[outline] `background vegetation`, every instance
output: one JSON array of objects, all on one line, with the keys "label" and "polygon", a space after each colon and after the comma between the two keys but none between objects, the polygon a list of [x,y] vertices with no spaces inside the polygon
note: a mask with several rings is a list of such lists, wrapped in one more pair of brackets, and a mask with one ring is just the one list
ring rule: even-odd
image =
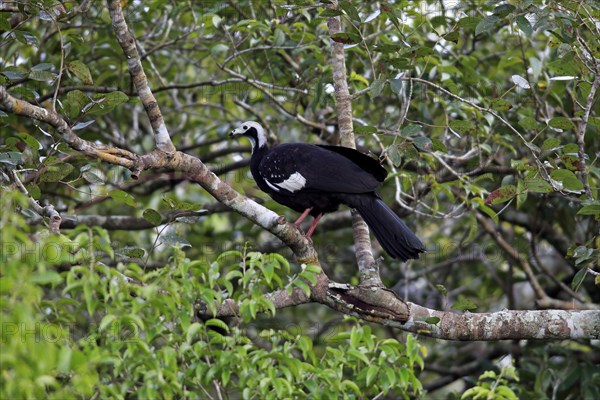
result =
[{"label": "background vegetation", "polygon": [[[597,309],[600,300],[598,259],[600,207],[598,196],[600,143],[597,92],[600,85],[600,7],[593,1],[423,1],[315,3],[311,1],[273,2],[121,2],[127,22],[135,37],[148,78],[176,148],[199,158],[236,189],[292,221],[297,216],[258,190],[248,172],[249,143],[229,141],[226,134],[245,120],[257,120],[267,127],[273,142],[339,143],[327,18],[340,16],[344,30],[332,40],[344,43],[358,149],[381,159],[391,174],[379,193],[420,236],[430,251],[419,260],[403,264],[390,259],[373,243],[385,285],[409,301],[440,310],[487,312],[505,309]],[[133,180],[130,170],[85,156],[69,147],[53,127],[15,114],[0,104],[1,228],[0,278],[2,339],[0,383],[2,398],[194,397],[207,398],[395,398],[400,397],[455,398],[600,398],[600,356],[597,340],[547,341],[452,342],[422,337],[345,316],[315,303],[277,310],[264,294],[277,289],[309,291],[320,267],[299,265],[278,239],[218,202],[184,173],[152,170]],[[0,83],[12,96],[58,112],[82,139],[145,154],[153,149],[152,129],[131,81],[126,58],[116,40],[106,3],[50,1],[3,1],[0,8]],[[343,210],[325,217],[313,237],[324,271],[336,281],[358,284],[350,211]],[[199,318],[199,304],[217,305],[228,298],[241,304],[237,317]],[[51,233],[52,222],[39,208],[61,213],[60,235]]]}]

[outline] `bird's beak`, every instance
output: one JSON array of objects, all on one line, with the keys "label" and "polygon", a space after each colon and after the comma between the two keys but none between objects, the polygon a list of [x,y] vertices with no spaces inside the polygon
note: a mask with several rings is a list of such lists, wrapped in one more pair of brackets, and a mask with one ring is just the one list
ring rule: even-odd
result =
[{"label": "bird's beak", "polygon": [[229,137],[234,137],[241,134],[237,128],[233,130],[229,133]]}]

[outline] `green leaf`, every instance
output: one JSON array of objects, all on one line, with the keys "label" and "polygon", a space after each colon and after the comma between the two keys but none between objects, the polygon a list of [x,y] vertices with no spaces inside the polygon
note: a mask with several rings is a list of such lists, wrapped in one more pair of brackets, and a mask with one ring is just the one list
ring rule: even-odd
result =
[{"label": "green leaf", "polygon": [[398,94],[400,94],[404,87],[404,84],[402,80],[400,79],[389,79],[390,87],[393,93]]},{"label": "green leaf", "polygon": [[413,140],[414,145],[421,151],[430,152],[432,151],[432,140],[427,137],[415,137]]},{"label": "green leaf", "polygon": [[503,203],[513,198],[518,194],[518,190],[516,186],[512,185],[505,185],[491,192],[486,199],[486,204],[498,204]]},{"label": "green leaf", "polygon": [[574,125],[568,118],[564,117],[556,117],[554,118],[553,118],[548,121],[548,125],[553,128],[565,130],[570,130],[574,128]]},{"label": "green leaf", "polygon": [[577,214],[582,215],[591,215],[600,216],[600,204],[592,204],[590,205],[586,205],[581,208],[577,213]]},{"label": "green leaf", "polygon": [[339,43],[348,44],[356,44],[361,42],[362,41],[361,37],[357,34],[353,32],[341,32],[334,34],[331,36],[332,40]]},{"label": "green leaf", "polygon": [[435,287],[440,293],[442,296],[446,296],[447,294],[447,289],[444,285],[440,284],[436,284]]},{"label": "green leaf", "polygon": [[538,128],[538,124],[536,120],[534,118],[530,117],[526,117],[518,121],[519,125],[526,130],[535,130]]},{"label": "green leaf", "polygon": [[311,291],[310,287],[307,283],[300,279],[296,279],[292,281],[293,285],[297,287],[302,290],[307,297],[310,297],[311,293]]},{"label": "green leaf", "polygon": [[49,81],[53,81],[57,76],[55,73],[49,71],[41,70],[31,70],[28,76],[31,79],[37,81],[45,82]]},{"label": "green leaf", "polygon": [[228,46],[222,43],[218,43],[212,47],[210,51],[212,56],[215,57],[221,57],[225,55],[229,50]]},{"label": "green leaf", "polygon": [[371,386],[377,376],[377,375],[379,371],[379,366],[375,365],[370,365],[367,370],[366,377],[366,383],[367,387]]},{"label": "green leaf", "polygon": [[41,63],[34,66],[31,69],[31,71],[47,71],[53,69],[54,69],[54,65],[51,63]]},{"label": "green leaf", "polygon": [[500,98],[495,98],[497,99],[492,100],[490,104],[490,108],[496,110],[501,111],[505,111],[509,110],[513,107],[511,103],[508,101],[504,99]]},{"label": "green leaf", "polygon": [[371,85],[371,89],[369,92],[370,97],[373,98],[379,96],[382,92],[384,88],[387,81],[386,79],[380,78],[374,80]]},{"label": "green leaf", "polygon": [[208,319],[208,320],[204,322],[205,326],[214,327],[222,330],[226,332],[229,332],[229,326],[223,321],[219,319]]},{"label": "green leaf", "polygon": [[352,22],[356,24],[360,24],[361,20],[358,11],[350,1],[346,0],[341,0],[343,1],[339,2],[339,6],[348,16]]},{"label": "green leaf", "polygon": [[30,196],[35,199],[38,200],[40,199],[41,195],[41,190],[38,185],[34,184],[30,184],[26,186],[26,188],[28,191]]},{"label": "green leaf", "polygon": [[363,126],[359,125],[354,127],[354,132],[357,134],[370,134],[377,133],[377,128],[372,126]]},{"label": "green leaf", "polygon": [[15,166],[19,165],[23,163],[22,153],[20,152],[0,152],[0,164],[4,164],[8,165]]},{"label": "green leaf", "polygon": [[556,138],[549,138],[545,140],[542,146],[542,147],[544,151],[548,151],[556,148],[560,146],[560,140]]},{"label": "green leaf", "polygon": [[394,143],[386,149],[386,152],[389,158],[393,165],[397,167],[401,165],[402,160],[402,156],[403,156],[401,147],[398,143]]},{"label": "green leaf", "polygon": [[4,32],[8,31],[12,29],[11,24],[8,17],[12,13],[4,12],[0,14],[0,31],[4,31]]},{"label": "green leaf", "polygon": [[159,238],[159,243],[165,244],[169,246],[182,247],[192,247],[191,243],[186,239],[178,235],[173,231],[170,230],[162,234]]},{"label": "green leaf", "polygon": [[477,197],[472,199],[472,204],[489,216],[495,223],[498,223],[498,216],[496,212],[491,208],[485,204],[484,203],[483,199]]},{"label": "green leaf", "polygon": [[[568,154],[563,154],[559,157],[561,161],[567,169],[573,171],[573,172],[577,172],[581,171],[583,167],[582,166],[580,159],[576,156]],[[564,149],[563,147],[563,151],[564,153]]]},{"label": "green leaf", "polygon": [[40,180],[43,182],[58,182],[66,177],[72,172],[74,168],[71,164],[63,163],[59,163],[52,165],[48,166],[45,172],[41,175]]},{"label": "green leaf", "polygon": [[195,322],[188,327],[186,334],[186,342],[188,343],[192,343],[192,340],[197,336],[198,332],[202,331],[205,329],[204,328],[201,323]]},{"label": "green leaf", "polygon": [[502,4],[498,6],[493,10],[493,14],[498,16],[501,18],[503,18],[507,16],[515,11],[516,7],[510,4]]},{"label": "green leaf", "polygon": [[578,291],[585,278],[587,274],[587,268],[581,268],[575,275],[571,283],[571,288],[576,292]]},{"label": "green leaf", "polygon": [[136,207],[137,205],[134,197],[130,194],[124,191],[117,189],[109,191],[109,196],[114,200],[128,205],[132,207]]},{"label": "green leaf", "polygon": [[461,298],[453,304],[451,308],[457,310],[473,310],[477,308],[477,306],[474,302],[469,299],[465,298]]},{"label": "green leaf", "polygon": [[341,386],[343,388],[348,388],[355,392],[358,396],[362,396],[362,392],[358,385],[354,382],[346,379],[347,380],[342,381]]},{"label": "green leaf", "polygon": [[93,85],[93,81],[90,70],[86,64],[79,60],[75,60],[68,63],[66,68],[72,73],[86,85]]},{"label": "green leaf", "polygon": [[117,319],[117,316],[113,314],[106,314],[102,319],[99,325],[98,331],[102,332],[107,330],[106,329],[110,326],[112,327],[112,323]]},{"label": "green leaf", "polygon": [[553,191],[552,185],[546,181],[537,176],[531,177],[526,177],[523,183],[524,189],[531,192],[538,193],[548,193]]},{"label": "green leaf", "polygon": [[123,249],[122,249],[121,253],[127,257],[132,258],[143,258],[146,253],[144,249],[135,247],[127,247]]},{"label": "green leaf", "polygon": [[422,129],[421,125],[415,124],[409,124],[401,129],[401,133],[400,131],[401,136],[406,137],[410,137],[415,135],[421,132],[423,130]]},{"label": "green leaf", "polygon": [[434,325],[438,324],[441,320],[439,317],[434,316],[432,317],[428,317],[423,321],[429,324]]},{"label": "green leaf", "polygon": [[319,15],[320,17],[325,18],[329,18],[343,15],[343,13],[342,11],[337,9],[325,8]]},{"label": "green leaf", "polygon": [[39,46],[39,41],[37,37],[33,34],[29,32],[21,30],[16,30],[15,29],[14,34],[17,40],[24,44],[31,46]]},{"label": "green leaf", "polygon": [[145,209],[142,215],[145,220],[149,223],[154,226],[158,226],[161,225],[163,219],[160,213],[154,209],[148,208],[149,209]]},{"label": "green leaf", "polygon": [[92,171],[87,171],[83,172],[82,177],[88,182],[94,184],[103,184],[104,180],[98,175]]},{"label": "green leaf", "polygon": [[431,140],[431,146],[433,151],[439,151],[447,154],[448,150],[444,143],[437,139],[433,138]]},{"label": "green leaf", "polygon": [[474,132],[476,128],[475,127],[475,126],[472,122],[464,120],[453,120],[449,122],[449,127],[453,130],[459,133],[464,134],[470,134]]},{"label": "green leaf", "polygon": [[564,189],[572,191],[580,191],[584,189],[584,185],[575,175],[572,171],[564,169],[559,169],[552,172],[549,176],[554,180],[562,182]]},{"label": "green leaf", "polygon": [[566,144],[563,148],[563,153],[567,154],[576,155],[578,154],[578,145],[574,143],[568,143],[570,144]]},{"label": "green leaf", "polygon": [[39,272],[32,275],[30,279],[32,283],[40,285],[54,285],[62,283],[63,279],[61,275],[54,271],[47,271],[45,272]]},{"label": "green leaf", "polygon": [[86,104],[90,102],[90,98],[81,91],[77,90],[74,90],[67,93],[66,99],[63,103],[63,108],[67,114],[70,118],[74,118],[84,111],[82,111]]},{"label": "green leaf", "polygon": [[348,355],[363,362],[367,365],[369,365],[369,360],[365,354],[358,350],[354,349],[348,349],[347,352]]},{"label": "green leaf", "polygon": [[533,32],[533,28],[531,24],[525,16],[521,15],[516,18],[516,23],[519,28],[527,37],[531,36]]},{"label": "green leaf", "polygon": [[27,77],[28,73],[28,71],[27,71],[21,67],[9,66],[2,70],[2,74],[8,78],[10,80],[18,80]]},{"label": "green leaf", "polygon": [[[310,272],[314,274],[318,274],[322,272],[321,266],[313,264],[310,264],[305,267],[305,271]],[[287,262],[287,260],[283,260],[285,261],[286,264]],[[287,269],[289,270],[289,265]]]},{"label": "green leaf", "polygon": [[90,109],[89,113],[95,115],[102,115],[106,114],[110,112],[115,108],[120,105],[127,102],[130,98],[124,93],[119,91],[115,91],[104,95],[100,95],[94,96],[95,103],[91,109]]},{"label": "green leaf", "polygon": [[473,29],[477,27],[482,20],[481,18],[477,17],[467,16],[469,17],[464,17],[462,18],[458,21],[459,25],[468,29]]},{"label": "green leaf", "polygon": [[494,15],[490,15],[481,20],[477,25],[475,30],[475,34],[478,35],[491,31],[492,29],[496,27],[496,26],[500,20],[499,16]]},{"label": "green leaf", "polygon": [[39,141],[32,136],[27,133],[23,132],[21,132],[16,135],[29,147],[29,148],[35,152],[42,148],[42,147]]},{"label": "green leaf", "polygon": [[579,75],[580,71],[576,66],[578,64],[571,58],[567,59],[558,59],[551,62],[547,63],[547,67],[552,71],[561,76],[575,76]]}]

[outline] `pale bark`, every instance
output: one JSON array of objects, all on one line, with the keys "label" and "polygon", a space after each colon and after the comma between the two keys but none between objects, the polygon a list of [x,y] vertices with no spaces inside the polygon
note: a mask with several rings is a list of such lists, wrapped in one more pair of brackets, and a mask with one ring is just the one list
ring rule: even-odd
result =
[{"label": "pale bark", "polygon": [[[337,104],[339,132],[341,137],[340,141],[342,146],[356,148],[353,129],[352,112],[352,99],[350,95],[347,80],[344,45],[331,39],[331,58],[334,87]],[[383,287],[377,262],[374,260],[368,226],[357,212],[353,212],[352,215],[355,252],[360,277],[361,285]],[[342,32],[340,17],[330,17],[327,22],[329,30],[331,36]],[[336,1],[331,6],[336,7]]]}]

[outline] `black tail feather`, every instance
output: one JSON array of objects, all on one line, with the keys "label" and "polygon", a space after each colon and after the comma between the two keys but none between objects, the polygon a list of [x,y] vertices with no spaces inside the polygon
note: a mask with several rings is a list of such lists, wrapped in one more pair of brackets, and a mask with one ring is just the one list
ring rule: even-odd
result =
[{"label": "black tail feather", "polygon": [[354,198],[348,202],[350,206],[356,208],[367,224],[385,251],[394,258],[404,261],[411,259],[417,259],[420,253],[427,251],[419,239],[395,213],[378,197],[361,195],[363,196],[353,196]]}]

